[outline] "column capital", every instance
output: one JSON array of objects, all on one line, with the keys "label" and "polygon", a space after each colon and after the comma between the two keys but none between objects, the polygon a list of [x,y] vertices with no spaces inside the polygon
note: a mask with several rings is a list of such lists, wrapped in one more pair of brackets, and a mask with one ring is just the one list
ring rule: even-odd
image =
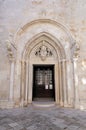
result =
[{"label": "column capital", "polygon": [[6,44],[8,55],[10,63],[11,61],[15,61],[16,57],[16,53],[17,49],[16,48],[14,45],[15,44],[13,44],[8,40],[6,40]]},{"label": "column capital", "polygon": [[19,61],[23,64],[27,62],[24,60]]}]

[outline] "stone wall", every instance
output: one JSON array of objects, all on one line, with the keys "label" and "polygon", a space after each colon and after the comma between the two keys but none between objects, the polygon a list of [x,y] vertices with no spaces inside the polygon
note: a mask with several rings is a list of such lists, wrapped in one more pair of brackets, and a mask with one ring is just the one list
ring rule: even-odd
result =
[{"label": "stone wall", "polygon": [[[7,41],[8,39],[13,46],[15,43],[14,39],[19,29],[21,28],[28,23],[37,19],[51,19],[56,21],[60,23],[66,27],[68,29],[72,36],[78,47],[77,48],[78,58],[77,56],[75,65],[76,69],[74,80],[76,85],[77,95],[77,96],[79,100],[78,102],[79,108],[84,109],[86,108],[86,42],[86,13],[85,15],[86,9],[86,1],[84,0],[26,0],[17,0],[19,1],[13,0],[0,0],[0,98],[1,102],[4,101],[9,101],[10,81],[10,68],[11,64],[9,60],[9,56],[7,48]],[[1,108],[3,104],[4,103],[1,103]],[[14,88],[15,86],[16,82],[15,84],[14,82]],[[14,97],[16,97],[15,94]]]}]

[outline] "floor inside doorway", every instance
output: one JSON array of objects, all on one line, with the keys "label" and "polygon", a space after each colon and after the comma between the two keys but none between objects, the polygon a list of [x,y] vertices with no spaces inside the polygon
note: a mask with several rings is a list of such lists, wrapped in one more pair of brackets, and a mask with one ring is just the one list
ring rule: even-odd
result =
[{"label": "floor inside doorway", "polygon": [[50,102],[54,101],[54,98],[34,98],[33,101],[44,102]]}]

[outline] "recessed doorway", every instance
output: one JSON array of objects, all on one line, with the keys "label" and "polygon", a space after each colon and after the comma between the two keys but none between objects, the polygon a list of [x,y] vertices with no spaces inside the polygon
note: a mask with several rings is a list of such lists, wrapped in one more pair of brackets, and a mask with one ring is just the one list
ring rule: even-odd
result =
[{"label": "recessed doorway", "polygon": [[54,102],[55,98],[55,90],[54,75],[54,65],[33,65],[33,101],[36,100],[46,100],[44,101],[50,100],[48,101],[53,100]]}]

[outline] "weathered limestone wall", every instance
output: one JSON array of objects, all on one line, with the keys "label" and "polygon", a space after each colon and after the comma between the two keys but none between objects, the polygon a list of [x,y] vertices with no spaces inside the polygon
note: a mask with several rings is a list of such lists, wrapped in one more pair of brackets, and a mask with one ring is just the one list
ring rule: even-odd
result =
[{"label": "weathered limestone wall", "polygon": [[[76,58],[76,62],[75,64],[76,70],[75,81],[77,92],[78,92],[77,95],[79,97],[79,101],[78,103],[81,109],[82,109],[86,108],[86,42],[86,13],[85,15],[86,9],[86,1],[84,0],[26,0],[17,0],[19,1],[13,0],[0,0],[0,100],[4,100],[4,101],[9,99],[10,81],[10,65],[11,65],[9,61],[8,54],[6,46],[7,40],[10,40],[14,45],[13,41],[13,37],[14,38],[19,28],[22,28],[23,26],[31,21],[38,19],[52,19],[58,22],[63,24],[71,33],[73,38],[76,42],[80,48],[78,61]],[[15,87],[15,82],[14,85]]]}]

